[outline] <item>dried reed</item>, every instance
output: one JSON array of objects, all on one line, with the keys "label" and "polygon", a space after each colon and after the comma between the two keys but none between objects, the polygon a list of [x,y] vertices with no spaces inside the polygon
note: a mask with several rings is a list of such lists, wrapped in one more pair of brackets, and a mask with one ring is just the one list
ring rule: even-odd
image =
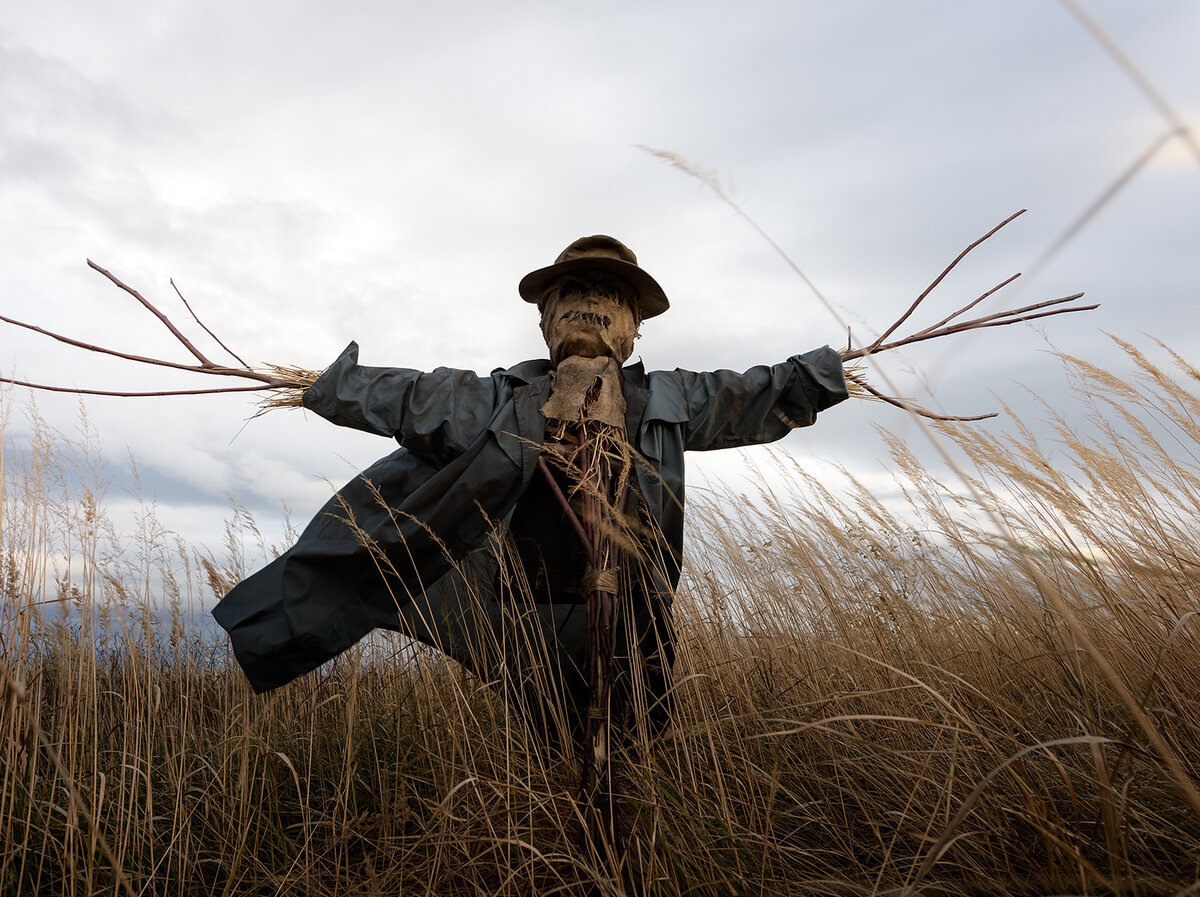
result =
[{"label": "dried reed", "polygon": [[289,365],[285,366],[266,364],[259,370],[277,380],[282,381],[281,385],[276,386],[263,398],[259,401],[258,406],[263,412],[278,408],[301,407],[304,393],[320,376],[320,372]]},{"label": "dried reed", "polygon": [[562,750],[552,701],[543,728],[522,722],[546,680],[546,661],[514,575],[506,614],[528,657],[485,684],[436,654],[381,637],[268,697],[252,696],[218,639],[190,615],[222,588],[271,552],[239,510],[222,556],[178,544],[146,505],[133,535],[116,533],[93,435],[72,443],[38,420],[28,446],[0,439],[0,680],[10,684],[0,719],[0,892],[79,895],[120,892],[118,868],[134,892],[814,894],[1184,894],[1200,889],[1200,823],[1134,718],[1024,571],[1030,561],[1049,579],[1196,782],[1200,772],[1200,614],[1195,597],[1200,568],[1200,395],[1186,362],[1178,378],[1127,344],[1140,379],[1121,379],[1081,359],[1062,357],[1079,390],[1076,408],[1046,410],[1058,442],[1045,448],[1017,421],[1013,433],[946,427],[982,493],[1020,538],[1005,544],[896,439],[891,449],[909,501],[902,514],[853,482],[835,490],[782,457],[752,499],[694,491],[687,577],[676,602],[675,724],[655,747],[635,722],[620,749],[615,772],[622,845],[578,841],[577,766]]}]

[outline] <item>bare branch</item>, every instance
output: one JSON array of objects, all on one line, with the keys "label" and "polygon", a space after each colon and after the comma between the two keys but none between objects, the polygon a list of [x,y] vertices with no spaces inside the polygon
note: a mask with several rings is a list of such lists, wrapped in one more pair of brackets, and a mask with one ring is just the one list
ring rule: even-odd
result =
[{"label": "bare branch", "polygon": [[0,315],[0,320],[50,337],[62,343],[87,350],[136,362],[212,375],[233,376],[257,380],[271,387],[282,384],[279,378],[248,369],[244,370],[213,366],[189,365],[162,359],[137,355],[84,342],[32,324]]},{"label": "bare branch", "polygon": [[914,335],[921,335],[930,332],[947,324],[954,319],[972,308],[1005,286],[1011,283],[1021,276],[1020,272],[1016,273],[985,292],[970,303],[934,324]]},{"label": "bare branch", "polygon": [[278,388],[266,383],[262,385],[203,389],[138,392],[97,390],[39,384],[21,380],[0,377],[0,383],[7,383],[41,390],[73,394],[122,397],[150,397],[192,395],[256,391]]},{"label": "bare branch", "polygon": [[195,365],[187,365],[165,360],[131,354],[87,343],[29,323],[0,315],[0,320],[50,337],[68,345],[133,361],[186,370],[203,370]]},{"label": "bare branch", "polygon": [[928,328],[887,344],[850,350],[841,352],[844,362],[923,341],[981,328],[1011,324],[1059,314],[1091,310],[1099,307],[1099,303],[1056,309],[1035,314],[1027,314],[1040,309],[1076,300],[1085,294],[1080,293],[982,317],[932,330]]},{"label": "bare branch", "polygon": [[964,326],[957,328],[949,328],[945,331],[934,335],[935,336],[948,335],[952,333],[964,332],[970,329],[980,329],[988,327],[1002,326],[1060,314],[1092,310],[1099,307],[1099,303],[1089,305],[1058,309],[1003,320],[981,321],[970,326]]},{"label": "bare branch", "polygon": [[234,352],[212,331],[201,321],[179,289],[172,278],[168,281],[198,325],[232,357],[237,361],[247,370],[251,370],[250,366],[238,355]]},{"label": "bare branch", "polygon": [[540,471],[546,480],[568,519],[585,547],[589,544],[588,536],[584,528],[548,467],[543,456],[539,455],[537,465]]},{"label": "bare branch", "polygon": [[910,306],[875,342],[868,351],[876,351],[885,339],[907,320],[920,304],[929,294],[957,265],[966,255],[1009,223],[1024,213],[1026,209],[1022,209],[1007,218],[984,235],[965,248],[933,281],[914,301]]},{"label": "bare branch", "polygon": [[[1080,293],[1028,305],[957,323],[949,323],[1019,276],[1014,275],[986,292],[972,302],[931,326],[889,343],[876,342],[869,347],[846,350],[840,353],[844,364],[866,356],[927,340],[988,327],[1002,326],[1054,315],[1095,309],[1099,304],[1067,307],[1055,307],[1077,300],[1085,294]],[[859,368],[844,371],[847,381],[853,387],[876,399],[932,420],[947,422],[965,422],[982,420],[998,416],[994,413],[973,416],[950,416],[937,414],[905,398],[889,397],[870,386]]]},{"label": "bare branch", "polygon": [[862,374],[853,374],[847,373],[847,380],[855,386],[861,389],[875,399],[932,420],[943,422],[970,422],[993,418],[998,416],[998,412],[994,412],[971,416],[952,416],[939,414],[921,406],[907,398],[890,397],[877,390],[868,383]]},{"label": "bare branch", "polygon": [[176,292],[197,322],[221,347],[242,364],[242,369],[213,364],[183,336],[169,319],[139,293],[122,282],[109,272],[88,260],[88,265],[101,273],[112,282],[138,299],[141,304],[159,318],[201,364],[188,364],[125,352],[86,342],[23,321],[0,315],[0,322],[8,323],[49,337],[70,346],[139,363],[203,374],[257,381],[258,385],[214,388],[144,391],[106,390],[56,386],[9,378],[0,378],[0,383],[9,383],[35,389],[72,394],[125,397],[144,397],[193,395],[270,390],[271,395],[262,403],[265,408],[301,405],[304,391],[317,379],[318,373],[292,366],[267,365],[265,371],[252,369],[201,322],[177,288]]},{"label": "bare branch", "polygon": [[[1083,292],[1035,303],[1014,309],[998,312],[965,322],[950,325],[935,333],[952,332],[962,329],[970,329],[979,324],[1001,318],[1025,314],[1039,309],[1063,304],[1083,297]],[[1093,305],[1086,308],[1097,307]]]},{"label": "bare branch", "polygon": [[168,329],[201,364],[204,368],[211,368],[218,367],[194,346],[176,327],[168,318],[138,292],[121,281],[105,269],[88,259],[87,262],[88,266],[99,272],[116,285],[137,299],[142,305],[159,319]]}]

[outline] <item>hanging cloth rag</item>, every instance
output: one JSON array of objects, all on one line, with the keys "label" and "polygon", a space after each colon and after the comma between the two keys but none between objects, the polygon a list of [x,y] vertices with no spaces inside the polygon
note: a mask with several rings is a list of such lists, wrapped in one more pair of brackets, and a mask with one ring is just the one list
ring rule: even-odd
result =
[{"label": "hanging cloth rag", "polygon": [[547,419],[570,423],[585,421],[594,421],[624,432],[626,407],[621,387],[620,368],[615,359],[607,356],[592,358],[571,356],[562,360],[556,368],[550,398],[541,409]]}]

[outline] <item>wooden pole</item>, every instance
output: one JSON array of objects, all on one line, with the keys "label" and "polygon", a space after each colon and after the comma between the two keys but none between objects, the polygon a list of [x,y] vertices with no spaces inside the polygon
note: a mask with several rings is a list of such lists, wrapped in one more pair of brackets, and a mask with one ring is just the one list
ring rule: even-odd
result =
[{"label": "wooden pole", "polygon": [[588,614],[587,670],[589,685],[589,699],[584,724],[585,743],[581,774],[580,797],[588,817],[593,836],[603,837],[611,844],[613,840],[611,760],[611,686],[617,604],[614,547],[607,531],[602,509],[611,499],[612,482],[610,457],[602,442],[602,434],[588,433],[587,423],[581,423],[579,430],[579,449],[577,457],[581,479],[582,522],[587,538],[586,544],[589,567],[586,579]]},{"label": "wooden pole", "polygon": [[602,842],[611,845],[615,843],[611,766],[611,699],[616,626],[618,618],[617,567],[619,548],[609,536],[604,510],[613,500],[614,481],[611,454],[602,429],[592,430],[582,421],[577,425],[574,463],[579,477],[580,515],[576,516],[544,461],[539,458],[539,466],[583,543],[588,565],[583,585],[587,596],[588,636],[586,668],[589,690],[588,702],[584,717],[584,741],[579,793],[588,831],[596,845]]}]

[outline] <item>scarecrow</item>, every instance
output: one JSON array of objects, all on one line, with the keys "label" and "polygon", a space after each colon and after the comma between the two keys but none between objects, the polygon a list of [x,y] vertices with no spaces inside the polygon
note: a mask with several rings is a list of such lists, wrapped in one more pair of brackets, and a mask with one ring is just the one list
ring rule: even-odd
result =
[{"label": "scarecrow", "polygon": [[[520,685],[516,698],[535,728],[586,742],[589,757],[606,757],[610,706],[640,705],[652,730],[663,727],[670,715],[671,605],[680,574],[684,525],[684,452],[775,442],[848,396],[840,353],[827,347],[744,372],[644,371],[640,363],[628,364],[641,321],[668,311],[668,298],[626,245],[609,236],[592,236],[573,241],[551,265],[528,274],[519,284],[521,298],[538,306],[549,357],[480,376],[466,371],[363,367],[354,342],[302,394],[303,405],[334,423],[397,439],[401,447],[366,470],[331,499],[288,552],[234,588],[212,612],[229,633],[237,657],[256,691],[274,689],[336,656],[376,628],[396,629],[443,651],[491,682],[503,671]],[[605,773],[601,759],[589,779],[596,783]]]},{"label": "scarecrow", "polygon": [[549,357],[480,376],[468,371],[364,367],[354,342],[321,374],[294,367],[251,368],[187,309],[237,365],[214,363],[145,297],[99,266],[88,263],[158,317],[196,361],[188,364],[105,348],[0,315],[1,320],[73,346],[148,364],[252,381],[252,386],[125,393],[0,379],[25,386],[83,394],[148,396],[268,389],[264,408],[302,405],[336,424],[396,439],[400,447],[362,472],[331,499],[288,552],[229,591],[213,611],[255,691],[275,689],[337,656],[376,628],[397,630],[438,649],[488,680],[514,684],[507,693],[533,727],[562,743],[584,742],[583,796],[605,785],[610,720],[615,714],[657,732],[671,712],[672,598],[680,577],[684,523],[684,452],[773,442],[851,395],[881,400],[938,420],[975,420],[991,416],[947,417],[879,393],[850,361],[920,341],[1093,307],[1068,305],[1079,293],[965,321],[960,317],[1016,277],[1007,279],[943,319],[902,338],[888,339],[966,254],[1016,217],[1020,211],[966,248],[883,334],[867,346],[836,351],[826,347],[742,372],[645,371],[640,363],[628,364],[641,321],[665,312],[670,305],[662,289],[621,241],[601,235],[576,239],[551,265],[529,273],[518,285],[521,298],[538,306]]}]

